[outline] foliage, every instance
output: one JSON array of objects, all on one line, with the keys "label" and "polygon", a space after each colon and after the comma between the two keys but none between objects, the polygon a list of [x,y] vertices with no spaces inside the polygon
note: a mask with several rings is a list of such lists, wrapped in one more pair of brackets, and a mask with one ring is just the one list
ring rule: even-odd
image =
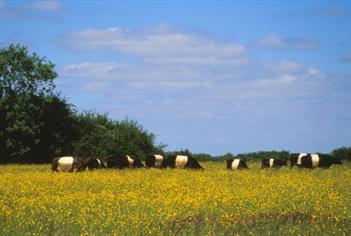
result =
[{"label": "foliage", "polygon": [[11,45],[0,50],[0,163],[48,163],[55,155],[79,155],[85,157],[92,156],[104,158],[128,153],[143,157],[154,152],[162,152],[164,145],[155,146],[155,135],[146,131],[137,122],[126,119],[121,121],[112,121],[106,114],[84,113],[80,114],[74,111],[71,106],[55,92],[55,86],[53,81],[57,75],[54,69],[54,64],[34,53],[30,53],[26,47],[19,45]]},{"label": "foliage", "polygon": [[269,158],[284,159],[286,160],[289,159],[289,152],[287,151],[258,151],[260,152],[255,152],[240,154],[237,155],[237,157],[245,160],[260,160]]},{"label": "foliage", "polygon": [[107,114],[98,114],[90,112],[91,113],[83,113],[77,116],[77,125],[76,129],[79,134],[79,138],[73,144],[74,148],[73,152],[75,155],[99,157],[103,159],[126,154],[132,154],[142,158],[146,156],[162,150],[163,146],[161,145],[155,145],[155,135],[146,131],[142,126],[135,121],[126,119],[119,121],[113,121],[108,118]]},{"label": "foliage", "polygon": [[0,49],[0,98],[10,98],[29,95],[45,95],[52,94],[55,88],[53,81],[57,75],[54,69],[54,64],[44,58],[40,58],[36,53],[30,54],[27,48],[18,44],[17,45],[11,44],[9,47]]},{"label": "foliage", "polygon": [[69,141],[72,137],[72,126],[71,107],[67,104],[65,100],[54,94],[54,85],[53,80],[57,76],[52,63],[34,53],[29,53],[28,49],[20,45],[11,45],[0,50],[0,119],[1,123],[0,128],[0,150],[1,156],[0,163],[15,162],[37,163],[46,162],[49,157],[68,148]]},{"label": "foliage", "polygon": [[327,170],[318,169],[308,170],[284,167],[278,170],[260,170],[260,162],[249,162],[250,170],[242,171],[228,171],[224,162],[203,162],[205,171],[197,171],[174,169],[139,169],[86,171],[81,173],[51,173],[49,165],[8,165],[0,168],[0,191],[2,195],[0,199],[0,235],[351,235],[351,202],[350,193],[351,163],[346,163],[341,166],[333,166]]},{"label": "foliage", "polygon": [[181,149],[179,150],[173,151],[169,151],[164,154],[167,156],[182,155],[193,156],[193,154],[187,149]]},{"label": "foliage", "polygon": [[342,148],[337,148],[333,150],[331,154],[335,157],[345,160],[351,160],[351,147],[340,147]]},{"label": "foliage", "polygon": [[223,155],[217,156],[213,156],[209,154],[201,153],[192,153],[187,149],[183,150],[182,148],[180,151],[167,152],[167,155],[174,155],[178,154],[185,155],[189,155],[195,158],[196,159],[203,161],[222,161],[234,158],[239,158],[245,160],[261,160],[267,158],[285,159],[285,160],[289,159],[289,152],[287,151],[261,151],[257,152],[245,153],[234,155],[231,153],[227,153]]},{"label": "foliage", "polygon": [[196,153],[192,154],[193,157],[199,161],[210,161],[214,159],[211,155],[204,153]]}]

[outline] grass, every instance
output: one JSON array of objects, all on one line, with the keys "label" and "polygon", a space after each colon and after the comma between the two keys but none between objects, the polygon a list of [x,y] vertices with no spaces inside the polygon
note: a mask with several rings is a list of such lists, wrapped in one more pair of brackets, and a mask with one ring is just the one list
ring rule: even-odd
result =
[{"label": "grass", "polygon": [[49,165],[14,165],[0,166],[0,235],[104,235],[108,234],[123,235],[351,235],[351,162],[340,166],[333,166],[327,170],[318,169],[310,170],[291,169],[284,167],[278,170],[261,170],[258,163],[249,163],[250,170],[242,171],[227,171],[223,162],[207,162],[202,164],[206,171],[145,169],[119,170],[100,170],[78,173],[52,173]]}]

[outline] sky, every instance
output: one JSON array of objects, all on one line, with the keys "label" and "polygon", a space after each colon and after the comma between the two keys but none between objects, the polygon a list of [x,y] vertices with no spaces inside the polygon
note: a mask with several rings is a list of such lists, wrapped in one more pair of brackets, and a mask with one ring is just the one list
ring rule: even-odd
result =
[{"label": "sky", "polygon": [[351,145],[351,1],[155,1],[18,1],[0,0],[0,48],[6,47],[11,43],[20,43],[55,64],[58,75],[56,82],[57,89],[79,112],[90,111],[106,113],[114,120],[132,119],[157,136],[157,143],[167,144],[167,150],[188,149],[192,152],[220,155],[230,152],[234,154],[264,150],[287,150],[293,152],[329,152],[338,147]]}]

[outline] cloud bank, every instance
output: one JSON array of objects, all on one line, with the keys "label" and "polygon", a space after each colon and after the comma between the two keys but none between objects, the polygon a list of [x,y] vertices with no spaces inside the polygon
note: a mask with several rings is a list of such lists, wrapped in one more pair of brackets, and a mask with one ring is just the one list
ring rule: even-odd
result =
[{"label": "cloud bank", "polygon": [[278,49],[309,49],[318,48],[320,45],[320,41],[317,39],[308,38],[300,37],[282,37],[276,34],[273,34],[254,42],[253,45],[257,47],[269,48]]},{"label": "cloud bank", "polygon": [[[235,137],[240,137],[240,133],[245,131],[252,136],[257,131],[264,140],[264,133],[271,132],[278,136],[291,125],[299,130],[307,128],[318,133],[319,126],[315,121],[321,122],[320,114],[338,104],[338,110],[349,109],[347,101],[351,97],[341,97],[337,85],[342,80],[346,88],[350,86],[345,78],[333,78],[317,66],[304,64],[287,58],[267,62],[254,57],[250,52],[259,46],[273,50],[280,49],[314,49],[320,46],[319,40],[304,38],[286,38],[275,35],[256,41],[257,45],[245,45],[233,42],[223,42],[192,32],[162,24],[158,26],[135,29],[125,29],[117,27],[102,29],[87,29],[66,35],[60,43],[73,52],[110,53],[120,60],[84,61],[62,66],[59,71],[60,77],[64,78],[72,93],[78,93],[87,98],[84,104],[88,104],[86,108],[90,108],[92,104],[116,117],[123,117],[127,115],[150,125],[151,129],[169,138],[167,143],[193,143],[193,139],[202,137],[213,130],[215,141],[227,146],[231,141],[223,141],[232,135],[229,131],[236,132]],[[183,139],[176,135],[183,132],[192,134]],[[329,111],[326,116],[339,116],[337,112]],[[250,143],[250,140],[235,140],[239,142]],[[260,143],[259,137],[251,137]],[[170,135],[170,129],[176,133]],[[125,55],[129,60],[122,60]]]}]

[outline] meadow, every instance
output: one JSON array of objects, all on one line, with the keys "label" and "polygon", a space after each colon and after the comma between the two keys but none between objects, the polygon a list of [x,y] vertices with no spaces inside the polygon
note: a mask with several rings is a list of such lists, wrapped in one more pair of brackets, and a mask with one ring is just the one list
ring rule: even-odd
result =
[{"label": "meadow", "polygon": [[318,169],[310,170],[284,167],[278,170],[261,170],[259,163],[249,162],[250,169],[243,171],[226,171],[224,162],[202,162],[205,171],[170,169],[165,170],[153,169],[100,170],[77,173],[52,173],[49,165],[12,165],[0,166],[0,235],[180,235],[351,235],[351,162],[340,166],[334,166],[326,170]]}]

